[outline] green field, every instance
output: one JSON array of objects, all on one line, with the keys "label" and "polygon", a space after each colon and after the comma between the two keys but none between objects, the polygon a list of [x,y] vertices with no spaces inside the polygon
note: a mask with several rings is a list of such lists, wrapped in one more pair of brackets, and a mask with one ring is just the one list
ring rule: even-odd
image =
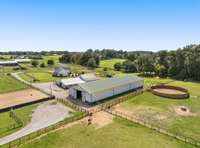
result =
[{"label": "green field", "polygon": [[2,68],[1,66],[0,70],[0,74],[10,73],[15,72],[17,71],[13,69],[15,68],[13,67],[4,67]]},{"label": "green field", "polygon": [[27,86],[19,82],[10,76],[0,75],[0,93],[5,93],[14,91],[21,90],[27,88]]},{"label": "green field", "polygon": [[58,148],[56,147],[65,148],[103,148],[132,148],[130,147],[137,148],[190,148],[194,147],[166,136],[144,127],[138,125],[123,119],[114,119],[113,123],[112,123],[101,128],[97,129],[93,126],[88,126],[84,124],[80,124],[66,129],[63,129],[53,133],[51,133],[31,143],[20,146],[23,148],[41,148],[45,147],[50,148]]},{"label": "green field", "polygon": [[171,79],[157,78],[155,77],[151,78],[145,77],[144,80],[144,86],[146,87],[150,87],[152,85],[165,83],[169,83],[175,81]]},{"label": "green field", "polygon": [[60,78],[52,77],[51,74],[53,71],[55,67],[62,66],[67,66],[71,68],[72,72],[81,74],[82,73],[94,73],[98,76],[100,77],[104,77],[104,73],[105,73],[103,69],[106,67],[108,68],[108,72],[116,76],[125,75],[123,74],[126,74],[121,71],[115,71],[113,67],[115,63],[124,61],[124,59],[118,59],[106,60],[102,60],[99,67],[95,69],[90,69],[86,67],[80,65],[74,64],[63,64],[59,63],[59,56],[44,56],[44,59],[42,60],[38,60],[39,63],[47,63],[47,60],[51,59],[55,61],[55,65],[53,66],[47,66],[44,68],[36,67],[32,67],[32,65],[30,64],[21,64],[21,66],[26,67],[28,70],[27,74],[30,76],[24,75],[26,74],[21,73],[20,76],[21,77],[26,80],[30,82],[34,81],[33,80],[33,78],[39,81],[40,82],[48,82],[58,80],[62,78]]},{"label": "green field", "polygon": [[29,82],[33,82],[35,80],[36,80],[35,82],[50,82],[58,80],[64,78],[62,77],[54,77],[53,78],[52,73],[48,72],[29,72],[27,73],[20,73],[19,76],[23,79]]},{"label": "green field", "polygon": [[[144,93],[138,96],[132,98],[127,101],[120,104],[120,107],[130,112],[128,113],[130,114],[136,115],[138,116],[157,126],[159,126],[170,131],[174,133],[185,135],[186,137],[190,137],[200,141],[200,100],[199,102],[200,97],[199,96],[200,94],[198,90],[200,90],[200,84],[198,83],[188,82],[178,81],[174,81],[168,84],[184,87],[188,89],[190,93],[191,97],[188,99],[178,100],[180,99],[170,99],[157,96],[154,95],[149,92]],[[181,116],[181,115],[177,113],[176,109],[181,106],[184,106],[190,109],[191,114],[186,116]]]},{"label": "green field", "polygon": [[[14,119],[9,116],[9,112],[2,112],[4,113],[0,113],[0,137],[2,137],[6,135],[10,134],[22,128],[23,127],[15,128],[11,128],[12,125],[16,123],[15,122]],[[23,121],[24,125],[22,126],[24,126],[30,121],[32,112],[36,107],[38,105],[32,105],[28,106],[18,109],[15,110],[15,112],[19,118]]]},{"label": "green field", "polygon": [[179,81],[175,81],[169,84],[171,85],[175,85],[183,87],[189,90],[189,91],[192,96],[195,96],[200,97],[200,83],[196,82],[189,82]]},{"label": "green field", "polygon": [[[28,70],[24,73],[20,73],[19,76],[23,79],[29,82],[33,82],[33,80],[37,80],[34,82],[50,82],[55,81],[61,79],[63,79],[63,77],[53,77],[52,74],[54,70],[55,67],[63,66],[67,66],[65,63],[64,65],[58,62],[60,61],[58,60],[60,56],[56,55],[57,56],[44,56],[44,59],[40,60],[36,60],[40,63],[38,64],[45,63],[46,67],[42,68],[38,66],[39,67],[34,67],[30,64],[21,64],[21,66],[27,68]],[[48,60],[54,60],[55,64],[51,66],[48,66],[47,63]]]},{"label": "green field", "polygon": [[105,67],[110,69],[114,69],[114,64],[118,63],[122,63],[126,60],[124,59],[111,59],[107,60],[101,60],[100,63],[99,67],[101,68],[105,68]]}]

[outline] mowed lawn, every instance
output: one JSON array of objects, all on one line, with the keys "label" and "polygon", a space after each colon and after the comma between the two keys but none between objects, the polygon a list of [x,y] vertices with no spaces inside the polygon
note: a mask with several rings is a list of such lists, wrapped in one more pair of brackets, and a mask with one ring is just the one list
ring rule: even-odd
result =
[{"label": "mowed lawn", "polygon": [[[169,84],[186,88],[189,90],[191,97],[188,99],[173,99],[165,98],[157,96],[154,95],[149,92],[146,92],[142,94],[132,98],[127,101],[120,104],[119,108],[128,111],[130,115],[131,114],[136,115],[150,122],[151,123],[166,129],[174,133],[185,135],[186,137],[190,137],[192,138],[200,141],[200,98],[200,94],[199,89],[200,91],[200,85],[199,83],[189,82],[178,81],[174,81],[170,83]],[[178,108],[182,107],[180,106],[184,106],[186,107],[190,110],[190,114],[183,116],[179,114],[178,115],[177,108]]]},{"label": "mowed lawn", "polygon": [[75,125],[72,127],[60,130],[49,134],[31,143],[26,144],[21,146],[21,148],[44,148],[42,147],[51,148],[107,148],[193,148],[193,146],[176,140],[167,136],[158,133],[152,130],[133,123],[123,119],[114,119],[113,123],[107,125],[101,128],[96,128],[93,126],[88,126],[84,124]]},{"label": "mowed lawn", "polygon": [[[0,137],[2,137],[6,135],[10,134],[22,128],[22,127],[11,129],[13,128],[10,128],[12,125],[16,123],[14,119],[9,116],[10,113],[8,112],[2,112],[4,113],[0,113]],[[22,126],[24,126],[30,121],[33,110],[37,107],[37,104],[33,105],[32,105],[20,108],[15,110],[15,112],[19,118],[23,121],[24,125]]]},{"label": "mowed lawn", "polygon": [[27,88],[27,86],[22,83],[19,82],[10,76],[0,75],[0,93],[5,93],[14,91],[21,90]]}]

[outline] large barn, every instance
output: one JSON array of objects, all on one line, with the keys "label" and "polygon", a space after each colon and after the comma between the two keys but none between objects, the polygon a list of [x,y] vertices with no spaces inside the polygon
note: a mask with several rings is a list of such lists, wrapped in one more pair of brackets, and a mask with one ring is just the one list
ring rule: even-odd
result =
[{"label": "large barn", "polygon": [[117,77],[94,81],[85,83],[79,84],[69,89],[69,96],[75,99],[80,99],[84,102],[93,103],[107,98],[133,90],[133,91],[138,89],[143,88],[143,83],[144,83],[142,78],[132,75],[126,75],[128,76]]}]

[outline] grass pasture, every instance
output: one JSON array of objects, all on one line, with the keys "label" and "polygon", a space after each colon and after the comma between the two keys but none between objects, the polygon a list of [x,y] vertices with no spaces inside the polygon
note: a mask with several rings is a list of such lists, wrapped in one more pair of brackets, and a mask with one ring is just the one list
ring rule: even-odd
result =
[{"label": "grass pasture", "polygon": [[154,77],[150,78],[146,77],[144,79],[144,86],[147,87],[151,87],[149,86],[159,84],[166,83],[170,83],[174,81],[175,80],[171,79],[167,78],[169,79],[162,78],[158,78]]},{"label": "grass pasture", "polygon": [[200,83],[196,82],[190,82],[178,81],[174,81],[170,83],[170,85],[174,85],[183,87],[187,89],[188,89],[189,93],[190,91],[191,97],[200,97]]},{"label": "grass pasture", "polygon": [[101,128],[95,128],[95,126],[89,126],[82,124],[75,125],[69,128],[63,129],[49,134],[31,143],[26,144],[21,146],[23,148],[44,148],[42,147],[53,148],[57,147],[64,148],[93,148],[121,148],[121,147],[128,148],[132,147],[137,148],[164,148],[168,147],[173,148],[193,148],[193,146],[184,143],[171,138],[144,127],[122,119],[117,119],[115,118],[113,122]]},{"label": "grass pasture", "polygon": [[100,62],[100,66],[98,67],[103,68],[114,69],[114,64],[118,63],[122,63],[126,60],[124,59],[111,59],[107,60],[101,60]]},{"label": "grass pasture", "polygon": [[35,82],[50,82],[58,80],[64,78],[62,77],[56,77],[52,76],[52,73],[50,72],[46,72],[40,71],[42,72],[36,72],[20,73],[19,75],[21,78],[29,82],[33,82],[35,79]]},{"label": "grass pasture", "polygon": [[10,76],[0,75],[0,93],[5,93],[14,91],[21,90],[27,88],[27,86],[19,82]]},{"label": "grass pasture", "polygon": [[[147,121],[152,124],[154,124],[170,131],[174,133],[181,134],[187,137],[190,137],[200,141],[200,103],[199,98],[200,100],[199,94],[200,86],[200,84],[192,82],[175,81],[168,83],[171,85],[180,86],[188,89],[191,95],[189,99],[178,100],[180,99],[170,99],[157,96],[154,95],[149,92],[146,92],[138,96],[131,98],[127,101],[120,104],[116,109],[119,109],[125,111],[130,115],[136,115]],[[177,108],[183,106],[187,107],[190,111],[190,114],[184,115],[180,115],[178,111],[177,113]]]},{"label": "grass pasture", "polygon": [[[22,127],[11,129],[13,128],[9,128],[14,124],[15,124],[15,123],[14,119],[9,116],[9,112],[2,112],[4,113],[0,113],[0,137],[2,137],[12,133],[22,128]],[[17,109],[16,108],[15,112],[19,118],[23,121],[24,125],[22,126],[24,126],[30,121],[32,112],[37,106],[37,104],[32,105],[21,108]]]}]

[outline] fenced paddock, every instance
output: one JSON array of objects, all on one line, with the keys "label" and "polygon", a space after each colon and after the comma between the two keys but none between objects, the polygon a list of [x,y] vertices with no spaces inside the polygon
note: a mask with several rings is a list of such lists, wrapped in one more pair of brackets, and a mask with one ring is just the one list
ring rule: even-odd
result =
[{"label": "fenced paddock", "polygon": [[55,124],[39,130],[35,132],[34,132],[22,137],[8,143],[1,146],[0,147],[1,148],[8,148],[17,147],[30,141],[42,135],[59,128],[60,127],[67,124],[81,119],[87,116],[89,114],[85,113],[80,113],[82,114],[78,114],[78,115],[67,118]]},{"label": "fenced paddock", "polygon": [[163,97],[171,98],[176,99],[184,99],[189,97],[189,93],[188,90],[185,89],[181,87],[169,85],[154,85],[156,86],[152,86],[150,89],[150,93],[151,92],[155,95],[157,95]]},{"label": "fenced paddock", "polygon": [[151,122],[150,122],[144,118],[142,118],[138,116],[132,115],[128,115],[120,111],[113,110],[109,109],[106,110],[106,111],[117,117],[123,118],[125,119],[141,125],[147,127],[160,133],[174,138],[182,141],[186,143],[188,143],[197,147],[200,147],[200,141],[192,138],[191,137],[187,137],[183,135],[180,133],[174,133],[174,132],[169,130],[162,126],[157,125],[159,124],[154,124]]},{"label": "fenced paddock", "polygon": [[74,115],[70,117],[66,117],[64,120],[60,121],[59,122],[49,126],[41,129],[37,131],[33,132],[22,137],[8,143],[1,146],[0,147],[1,148],[3,147],[4,148],[18,147],[18,146],[26,143],[38,137],[51,131],[55,130],[64,125],[68,125],[67,124],[81,119],[89,115],[89,112],[76,105],[74,105],[66,100],[62,99],[64,100],[59,99],[58,101],[62,103],[68,107],[69,107],[77,111]]},{"label": "fenced paddock", "polygon": [[37,90],[33,89],[25,89],[27,90],[23,90],[9,93],[4,94],[0,94],[0,112],[7,111],[11,109],[12,108],[16,108],[31,104],[39,102],[44,101],[51,99],[53,99],[53,97],[48,96],[48,95],[41,92]]},{"label": "fenced paddock", "polygon": [[22,127],[24,124],[22,120],[18,117],[14,110],[11,110],[10,113],[10,117],[14,119],[16,123],[14,124],[10,127],[8,127],[13,129],[18,127]]},{"label": "fenced paddock", "polygon": [[98,107],[91,110],[89,111],[93,113],[108,109],[108,108],[112,108],[111,107],[127,100],[131,98],[132,97],[136,96],[143,93],[145,91],[144,89],[141,89],[137,90],[133,92],[128,93],[128,94],[121,95],[118,97],[114,99],[112,99],[101,104],[97,106]]}]

